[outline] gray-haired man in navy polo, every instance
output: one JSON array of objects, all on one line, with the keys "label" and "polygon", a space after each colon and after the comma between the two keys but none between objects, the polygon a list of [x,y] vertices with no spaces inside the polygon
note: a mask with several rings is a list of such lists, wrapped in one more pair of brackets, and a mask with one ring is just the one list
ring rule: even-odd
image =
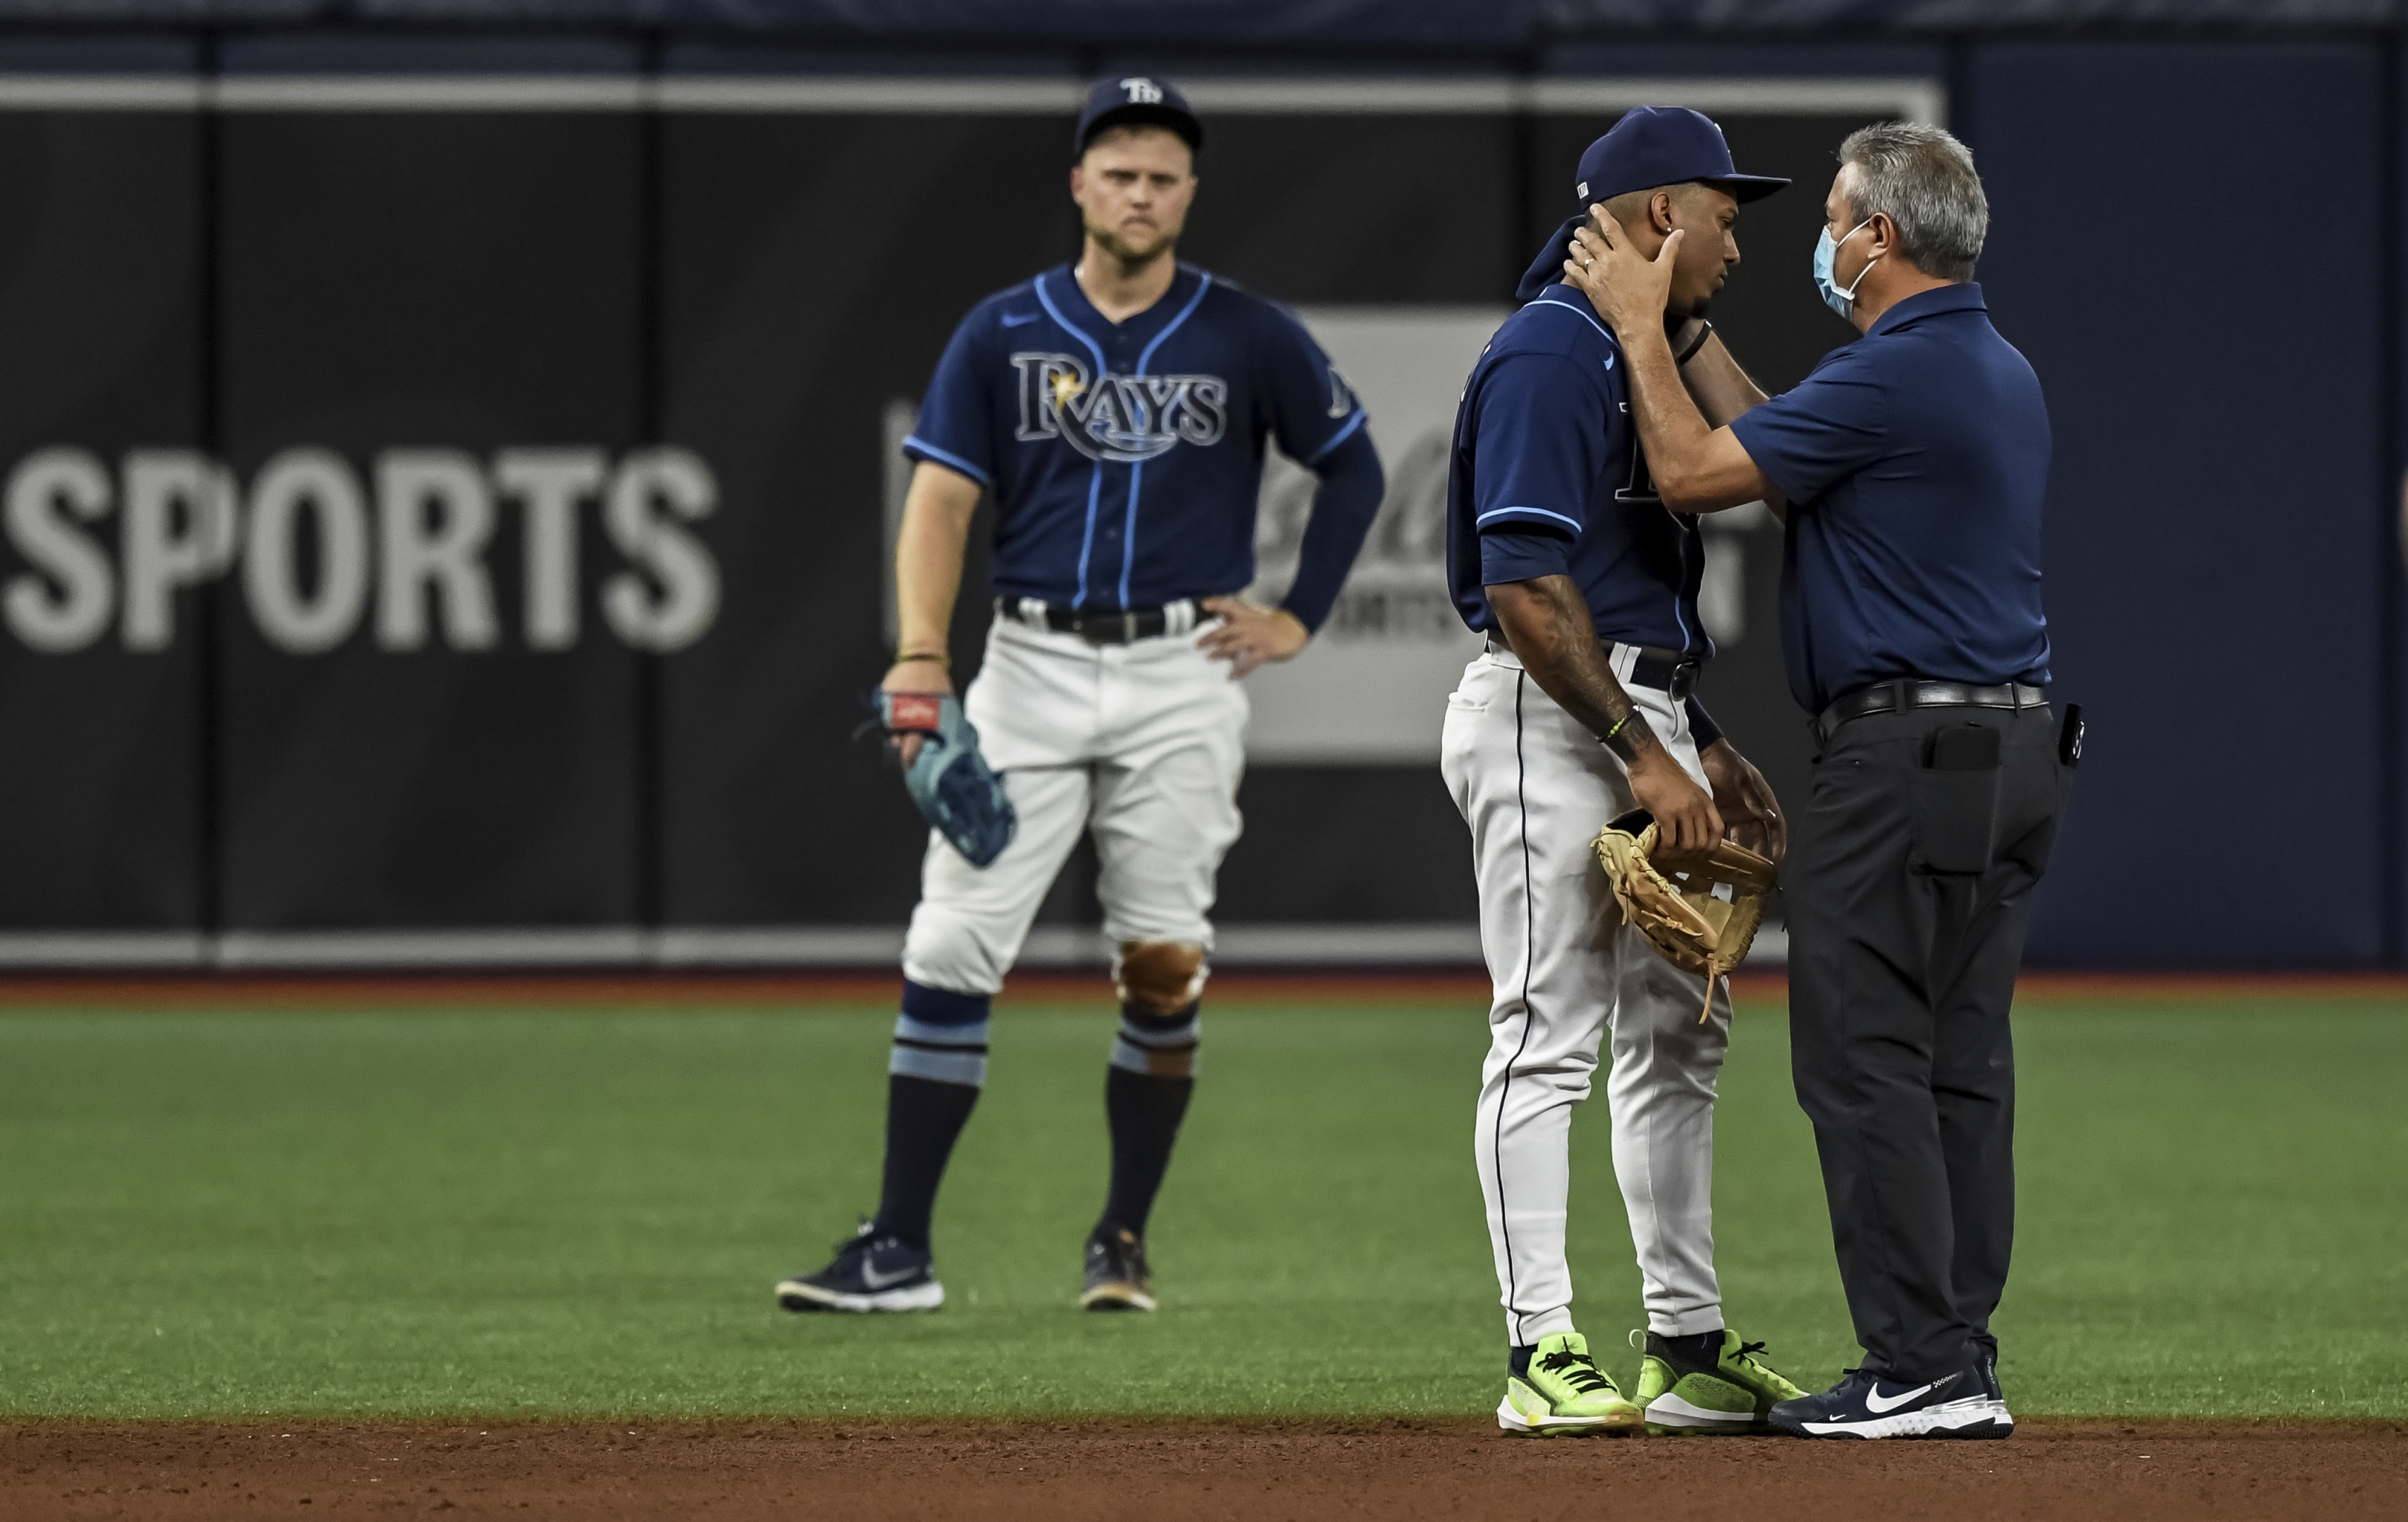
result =
[{"label": "gray-haired man in navy polo", "polygon": [[2044,697],[2049,649],[2041,599],[2041,520],[2052,439],[2040,385],[2028,362],[1995,332],[1972,274],[1986,232],[1987,206],[1969,151],[1938,127],[1895,123],[1863,129],[1844,141],[1813,266],[1817,291],[1864,338],[1828,356],[1803,384],[1713,429],[1688,397],[1661,331],[1670,247],[1651,261],[1606,217],[1577,238],[1567,269],[1625,342],[1642,443],[1666,506],[1700,513],[1764,498],[1785,515],[1784,645],[1791,690],[1813,719],[1821,756],[1786,865],[1794,1079],[1817,1137],[1842,1276],[1865,1362],[1828,1391],[1775,1405],[1772,1426],[1805,1437],[2005,1436],[2012,1430],[1988,1325],[2007,1277],[2013,1226],[2013,1064],[2008,1015],[2033,891],[2049,855],[2079,733],[2061,737]]}]

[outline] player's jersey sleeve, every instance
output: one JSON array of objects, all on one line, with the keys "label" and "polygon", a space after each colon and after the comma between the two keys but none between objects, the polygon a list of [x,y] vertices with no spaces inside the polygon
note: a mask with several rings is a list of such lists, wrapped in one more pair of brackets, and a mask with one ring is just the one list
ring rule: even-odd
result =
[{"label": "player's jersey sleeve", "polygon": [[1270,425],[1283,452],[1308,467],[1319,467],[1347,439],[1363,431],[1368,416],[1335,366],[1299,321],[1286,311],[1272,308],[1268,313],[1263,368],[1258,380],[1268,405]]},{"label": "player's jersey sleeve", "polygon": [[1473,527],[1482,534],[1548,535],[1574,540],[1585,530],[1588,502],[1603,469],[1610,431],[1604,397],[1580,364],[1557,353],[1516,353],[1504,356],[1481,378],[1473,456]]},{"label": "player's jersey sleeve", "polygon": [[995,370],[987,364],[989,314],[983,307],[974,311],[957,327],[938,364],[911,434],[902,443],[906,456],[944,466],[987,487],[993,486],[997,474],[996,408],[990,389]]},{"label": "player's jersey sleeve", "polygon": [[1729,424],[1733,433],[1756,466],[1795,506],[1810,503],[1843,478],[1875,461],[1885,449],[1888,409],[1879,380],[1862,358],[1844,350],[1827,360],[1800,386],[1753,408]]}]

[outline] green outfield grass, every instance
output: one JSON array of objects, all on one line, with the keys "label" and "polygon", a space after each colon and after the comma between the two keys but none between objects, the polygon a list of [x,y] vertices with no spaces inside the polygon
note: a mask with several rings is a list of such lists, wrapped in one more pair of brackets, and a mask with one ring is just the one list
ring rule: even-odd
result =
[{"label": "green outfield grass", "polygon": [[[0,1015],[0,1412],[144,1416],[333,1414],[1480,1414],[1496,1402],[1502,1343],[1468,1131],[1484,1026],[1475,1006],[1223,1005],[1208,1009],[1205,1078],[1153,1232],[1162,1314],[1096,1318],[1074,1311],[1079,1247],[1103,1189],[1102,1065],[1111,1020],[1093,1007],[1008,1005],[997,1014],[993,1079],[939,1207],[938,1251],[952,1301],[939,1315],[870,1321],[779,1314],[768,1291],[781,1272],[815,1266],[874,1199],[888,1020],[883,1011],[142,1012],[25,1012]],[[2023,1230],[2001,1330],[2010,1392],[2020,1413],[2408,1415],[2408,1009],[2358,1000],[2029,1003],[2021,1015]],[[1720,1112],[1717,1239],[1732,1322],[1802,1383],[1823,1384],[1853,1357],[1808,1131],[1791,1098],[1779,1007],[1746,1006],[1738,1023]],[[1583,1325],[1626,1377],[1639,1295],[1598,1101],[1576,1122],[1574,1259]]]}]

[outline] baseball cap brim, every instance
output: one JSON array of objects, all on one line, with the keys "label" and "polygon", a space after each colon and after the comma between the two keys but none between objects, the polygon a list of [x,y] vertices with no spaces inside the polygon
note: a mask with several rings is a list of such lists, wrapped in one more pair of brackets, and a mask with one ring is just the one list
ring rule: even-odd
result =
[{"label": "baseball cap brim", "polygon": [[1737,202],[1743,204],[1763,198],[1791,184],[1790,179],[1734,174],[1709,182],[1723,185]]}]

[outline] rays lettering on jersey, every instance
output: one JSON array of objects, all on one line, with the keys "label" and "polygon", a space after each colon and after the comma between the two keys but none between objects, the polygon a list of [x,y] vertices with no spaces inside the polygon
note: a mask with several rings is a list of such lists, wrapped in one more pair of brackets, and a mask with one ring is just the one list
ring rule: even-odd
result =
[{"label": "rays lettering on jersey", "polygon": [[1209,375],[1127,376],[1109,373],[1095,379],[1080,358],[1069,354],[1023,352],[1010,356],[1019,375],[1020,412],[1016,438],[1025,443],[1060,437],[1087,458],[1109,463],[1135,463],[1157,457],[1181,442],[1208,447],[1218,442],[1225,433],[1228,388],[1224,378]]}]

